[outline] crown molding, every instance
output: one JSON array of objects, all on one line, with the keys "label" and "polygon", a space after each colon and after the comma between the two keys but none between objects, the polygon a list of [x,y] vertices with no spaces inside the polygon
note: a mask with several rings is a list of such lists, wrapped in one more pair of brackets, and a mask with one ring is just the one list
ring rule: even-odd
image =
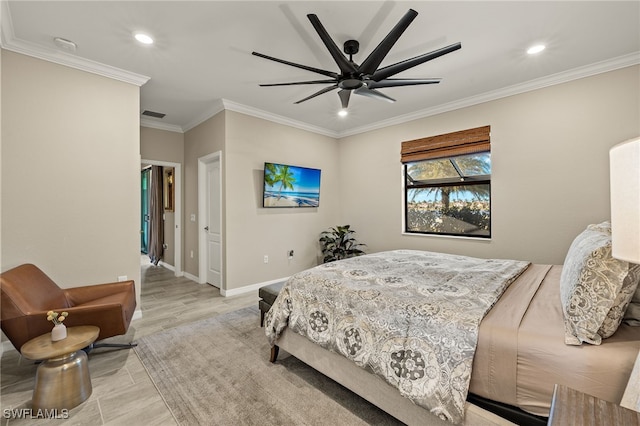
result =
[{"label": "crown molding", "polygon": [[234,111],[280,124],[286,125],[292,127],[330,137],[335,138],[339,138],[339,133],[334,131],[285,117],[231,101],[224,99],[223,100],[224,109]]},{"label": "crown molding", "polygon": [[221,112],[225,109],[222,99],[216,99],[209,108],[204,111],[193,120],[181,127],[185,133],[190,130],[212,117]]},{"label": "crown molding", "polygon": [[146,76],[103,64],[92,60],[86,59],[51,48],[47,48],[36,44],[17,39],[14,33],[8,2],[4,0],[0,2],[0,25],[1,29],[0,46],[4,49],[73,68],[139,86],[143,85],[151,78]]},{"label": "crown molding", "polygon": [[185,133],[182,127],[178,125],[169,124],[157,121],[144,117],[140,118],[140,126],[150,128],[178,133]]},{"label": "crown molding", "polygon": [[316,126],[274,114],[255,108],[224,99],[217,100],[212,108],[183,128],[185,132],[205,121],[223,110],[230,110],[296,128],[338,139],[416,120],[456,110],[503,98],[536,90],[619,69],[640,64],[640,51],[634,53],[596,63],[515,85],[429,108],[398,116],[372,124],[338,132]]},{"label": "crown molding", "polygon": [[334,138],[338,138],[339,134],[337,132],[292,119],[232,101],[225,99],[219,99],[214,102],[210,108],[201,114],[194,120],[185,126],[183,126],[184,132],[188,131],[224,110],[227,110],[236,112],[295,128],[327,136]]},{"label": "crown molding", "polygon": [[378,122],[374,124],[363,126],[340,132],[338,138],[342,138],[412,121],[479,104],[560,84],[610,71],[640,64],[640,51],[634,53],[570,70],[497,90],[470,97],[460,100],[417,111]]},{"label": "crown molding", "polygon": [[[630,54],[566,71],[460,100],[417,111],[367,125],[338,132],[282,116],[224,99],[215,100],[210,108],[206,110],[195,119],[183,126],[162,123],[141,117],[140,126],[181,133],[184,133],[224,110],[230,110],[288,126],[338,139],[387,127],[503,98],[623,68],[640,64],[640,51]],[[8,1],[0,0],[0,47],[12,51],[128,83],[141,86],[149,81],[150,77],[128,71],[76,56],[56,49],[44,47],[15,38]]]}]

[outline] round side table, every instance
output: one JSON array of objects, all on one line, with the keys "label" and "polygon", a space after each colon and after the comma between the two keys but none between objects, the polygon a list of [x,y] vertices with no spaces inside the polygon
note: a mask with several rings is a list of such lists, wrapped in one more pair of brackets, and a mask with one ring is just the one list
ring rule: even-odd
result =
[{"label": "round side table", "polygon": [[24,357],[34,360],[44,360],[37,368],[35,384],[32,401],[32,409],[71,409],[83,402],[91,395],[92,388],[88,365],[88,359],[86,353],[81,350],[95,341],[99,334],[99,328],[95,326],[78,326],[67,328],[67,338],[53,343],[50,332],[30,340],[21,347],[21,352]]}]

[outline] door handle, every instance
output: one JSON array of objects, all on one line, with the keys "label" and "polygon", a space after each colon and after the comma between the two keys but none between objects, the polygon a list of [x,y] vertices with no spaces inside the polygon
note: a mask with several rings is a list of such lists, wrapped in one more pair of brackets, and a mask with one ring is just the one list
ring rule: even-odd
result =
[{"label": "door handle", "polygon": [[204,229],[204,230],[209,231],[209,226],[205,226]]}]

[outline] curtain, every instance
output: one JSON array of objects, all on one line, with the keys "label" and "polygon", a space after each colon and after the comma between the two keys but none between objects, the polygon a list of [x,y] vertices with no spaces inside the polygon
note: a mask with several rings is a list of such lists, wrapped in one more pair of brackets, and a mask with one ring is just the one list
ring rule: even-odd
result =
[{"label": "curtain", "polygon": [[150,217],[149,226],[149,241],[148,254],[152,263],[156,266],[163,256],[164,229],[163,216],[164,211],[163,196],[163,168],[160,166],[152,166],[151,174],[150,193],[150,202],[149,213]]}]

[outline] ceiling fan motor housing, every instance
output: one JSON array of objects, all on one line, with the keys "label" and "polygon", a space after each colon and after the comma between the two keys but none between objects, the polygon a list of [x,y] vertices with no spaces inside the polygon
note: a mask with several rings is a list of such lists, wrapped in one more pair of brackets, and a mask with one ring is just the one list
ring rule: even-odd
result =
[{"label": "ceiling fan motor housing", "polygon": [[343,47],[345,54],[352,55],[357,54],[359,51],[359,42],[355,40],[348,40],[344,42]]}]

